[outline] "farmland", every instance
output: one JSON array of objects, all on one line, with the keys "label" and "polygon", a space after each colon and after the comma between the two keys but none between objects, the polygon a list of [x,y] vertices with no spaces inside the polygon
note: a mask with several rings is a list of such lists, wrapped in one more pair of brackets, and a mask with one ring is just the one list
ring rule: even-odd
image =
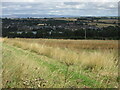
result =
[{"label": "farmland", "polygon": [[3,48],[2,56],[3,56],[3,87],[6,88],[59,88],[118,88],[119,77],[118,74],[118,41],[116,40],[76,40],[54,39],[35,39],[17,38],[11,39],[5,38],[4,37],[2,46]]},{"label": "farmland", "polygon": [[120,28],[118,24],[119,24],[117,17],[76,17],[68,18],[62,17],[64,18],[13,18],[15,19],[7,18],[2,18],[2,35],[3,37],[14,38],[39,38],[56,39],[89,39],[110,40],[119,40],[119,32]]}]

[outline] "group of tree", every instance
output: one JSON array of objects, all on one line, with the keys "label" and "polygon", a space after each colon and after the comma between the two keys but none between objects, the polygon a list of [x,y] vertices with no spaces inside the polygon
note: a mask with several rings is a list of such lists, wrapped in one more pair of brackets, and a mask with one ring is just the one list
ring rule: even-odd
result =
[{"label": "group of tree", "polygon": [[105,27],[101,29],[80,29],[72,31],[73,30],[65,29],[59,29],[59,28],[55,30],[47,29],[36,30],[36,32],[35,30],[36,34],[34,33],[32,32],[34,31],[28,31],[26,34],[26,31],[22,31],[22,33],[17,33],[17,29],[16,27],[8,29],[3,29],[2,31],[2,35],[3,37],[16,38],[16,37],[21,38],[53,38],[68,39],[85,39],[85,33],[86,35],[86,39],[116,39],[116,40],[120,39],[119,35],[120,33],[120,27],[118,26],[108,26],[110,27]]}]

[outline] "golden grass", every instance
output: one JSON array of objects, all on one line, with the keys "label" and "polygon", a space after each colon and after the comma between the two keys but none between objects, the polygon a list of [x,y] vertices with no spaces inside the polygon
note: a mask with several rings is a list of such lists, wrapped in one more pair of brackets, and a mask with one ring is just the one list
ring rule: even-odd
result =
[{"label": "golden grass", "polygon": [[0,38],[0,42],[4,41],[2,40],[4,39]]},{"label": "golden grass", "polygon": [[2,38],[0,38],[0,89],[2,86]]},{"label": "golden grass", "polygon": [[[37,75],[41,76],[39,77],[44,77],[45,80],[48,80],[47,86],[44,87],[69,87],[69,85],[73,85],[78,79],[75,79],[75,82],[67,80],[68,79],[72,77],[73,76],[68,74],[74,72],[80,74],[87,76],[92,79],[92,78],[97,81],[100,81],[101,84],[97,86],[100,87],[108,87],[106,86],[113,83],[113,87],[117,87],[117,83],[116,78],[118,78],[118,41],[112,40],[70,40],[50,39],[18,39],[20,38],[12,39],[4,38],[3,43],[4,43],[9,46],[9,44],[12,48],[14,46],[21,50],[25,49],[22,51],[29,52],[27,55],[23,55],[21,56],[20,52],[18,53],[11,49],[7,49],[7,50],[3,48],[3,57],[4,55],[3,62],[4,66],[3,68],[4,72],[3,74],[4,78],[3,87],[9,86],[9,85],[8,82],[13,82],[10,86],[11,87],[27,87],[27,88],[30,86],[23,86],[21,80],[23,80],[30,83],[29,78],[31,81],[31,78],[36,80]],[[40,57],[37,57],[43,60],[42,64],[39,64],[28,55],[32,52],[35,52],[30,55],[34,54]],[[51,72],[49,68],[50,68],[48,64],[45,64],[48,63],[52,66],[57,65],[55,66],[63,65],[64,63],[64,68],[63,67],[53,72]],[[65,69],[66,70],[65,66],[68,66],[68,69],[65,75],[64,76],[61,72],[60,73],[61,69]],[[35,86],[38,84],[35,84],[29,87],[41,87],[43,86]],[[84,85],[80,84],[82,85],[76,85],[79,86],[84,87]],[[14,83],[15,79],[18,83]],[[42,65],[44,61],[47,62]],[[26,75],[28,75],[27,79]],[[47,77],[50,76],[52,77]]]},{"label": "golden grass", "polygon": [[[21,53],[19,57],[17,53],[17,55],[16,57],[16,52],[13,51],[9,49],[3,48],[3,64],[2,71],[3,69],[2,76],[2,88],[15,88],[15,87],[19,88],[23,87],[27,88],[25,87],[30,88],[39,88],[43,86],[39,86],[29,85],[28,86],[25,84],[31,84],[27,81],[30,80],[31,80],[32,84],[33,82],[34,84],[33,79],[39,78],[37,77],[42,77],[46,74],[46,72],[50,73],[49,72],[44,66],[40,66],[39,64],[32,60],[30,60],[29,55],[30,54],[26,55],[21,55]],[[37,83],[36,85],[38,85]],[[45,74],[44,73],[45,71]]]},{"label": "golden grass", "polygon": [[74,50],[89,49],[93,49],[91,50],[96,49],[101,49],[99,50],[106,49],[118,49],[118,41],[116,40],[66,40],[62,39],[64,40],[60,39],[17,39],[17,40],[26,42],[30,43],[34,43],[41,44],[47,46],[56,48],[54,47],[65,48],[66,48]]},{"label": "golden grass", "polygon": [[[62,63],[69,65],[78,65],[83,68],[88,69],[100,70],[100,69],[109,71],[109,72],[113,71],[113,73],[117,71],[117,67],[118,57],[116,48],[117,48],[116,44],[112,43],[108,41],[108,42],[104,43],[106,42],[101,42],[100,41],[95,43],[95,41],[91,42],[93,41],[81,41],[81,42],[80,47],[76,47],[79,48],[81,48],[81,44],[83,47],[82,46],[82,50],[77,51],[73,51],[70,49],[68,49],[74,47],[74,45],[78,45],[73,43],[73,45],[72,46],[68,48],[64,48],[64,49],[58,46],[60,45],[60,44],[58,44],[56,45],[59,45],[55,47],[54,48],[54,44],[53,47],[49,47],[52,46],[47,44],[47,43],[42,44],[38,42],[38,43],[33,42],[32,44],[32,42],[28,40],[28,42],[25,38],[24,40],[20,39],[11,39],[13,40],[6,39],[5,42],[9,43],[15,46],[19,47],[23,49],[32,51],[42,55],[49,56],[47,57],[53,58],[57,60]],[[91,46],[94,46],[96,45],[97,48],[99,48],[99,50],[88,51],[84,50],[83,49],[83,48],[87,49],[90,48],[91,50]],[[68,42],[68,45],[70,45],[70,42]],[[64,45],[63,46],[67,43],[63,44],[62,43],[61,45]],[[108,49],[112,47],[112,49],[108,50]],[[102,49],[104,50],[100,50],[100,47]],[[64,41],[63,41],[61,42],[66,42]],[[47,39],[46,42],[48,41]],[[78,41],[79,42],[80,44],[80,41]],[[105,45],[103,44],[105,43]],[[107,46],[105,46],[106,44]],[[107,47],[108,45],[109,47]],[[104,48],[107,48],[105,49],[104,49]],[[93,45],[92,44],[93,42]],[[100,46],[99,45],[100,43]],[[110,46],[109,45],[110,43]]]}]

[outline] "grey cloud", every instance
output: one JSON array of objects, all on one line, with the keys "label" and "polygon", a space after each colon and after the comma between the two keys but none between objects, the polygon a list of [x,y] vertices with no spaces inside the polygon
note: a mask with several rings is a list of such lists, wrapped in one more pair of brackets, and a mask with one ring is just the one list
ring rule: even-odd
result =
[{"label": "grey cloud", "polygon": [[117,15],[117,3],[110,2],[108,3],[100,3],[96,2],[98,3],[92,2],[58,2],[60,3],[56,2],[50,3],[49,2],[43,3],[44,2],[30,3],[19,3],[5,2],[1,5],[4,7],[2,11],[3,11],[3,15],[8,14],[35,14],[42,15],[42,14],[63,15],[71,15],[75,16],[86,15],[96,15],[94,16],[100,15],[104,16],[109,15]]},{"label": "grey cloud", "polygon": [[65,5],[79,5],[81,3],[79,2],[64,2]]}]

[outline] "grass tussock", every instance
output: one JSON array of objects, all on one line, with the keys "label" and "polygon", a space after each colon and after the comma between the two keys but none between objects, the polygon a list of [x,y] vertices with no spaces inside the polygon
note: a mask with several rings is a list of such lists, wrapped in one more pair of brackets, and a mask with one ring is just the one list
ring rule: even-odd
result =
[{"label": "grass tussock", "polygon": [[73,51],[67,48],[64,49],[59,47],[54,47],[56,48],[48,46],[45,44],[34,43],[30,43],[18,40],[14,40],[10,41],[8,40],[4,40],[9,43],[10,43],[14,46],[16,46],[26,50],[31,50],[29,51],[35,52],[39,54],[47,56],[55,59],[65,64],[75,65],[79,65],[87,69],[99,69],[97,68],[102,69],[107,69],[109,70],[115,68],[116,70],[117,66],[116,67],[118,60],[117,55],[115,56],[116,51],[114,50],[104,50],[104,52],[101,50],[95,50],[91,52],[89,51],[84,51],[82,50],[78,52]]},{"label": "grass tussock", "polygon": [[[18,79],[23,80],[20,78],[24,78],[24,82],[23,85],[25,86],[19,85],[17,86],[22,87],[34,87],[32,86],[39,87],[71,87],[100,87],[117,87],[117,83],[118,73],[118,53],[117,48],[116,41],[108,41],[104,42],[100,41],[96,41],[96,42],[91,40],[86,42],[87,41],[71,41],[61,40],[56,41],[50,40],[51,41],[38,39],[37,40],[29,39],[9,39],[5,38],[3,41],[7,44],[13,46],[21,48],[23,50],[27,51],[50,58],[53,61],[43,58],[44,60],[45,61],[41,63],[48,66],[50,68],[45,68],[39,65],[33,61],[28,59],[29,58],[25,58],[26,54],[24,57],[18,56],[14,53],[13,57],[9,57],[4,53],[3,53],[5,57],[4,57],[6,61],[4,61],[4,69],[2,70],[5,70],[4,75],[4,80],[8,80],[4,83],[5,86],[9,86],[11,87],[15,85],[6,85],[9,80],[16,80],[17,78],[15,77],[15,79],[11,79],[15,76],[19,76],[18,77]],[[26,81],[25,76],[26,74],[31,76]],[[13,67],[8,67],[11,63],[14,64]],[[39,66],[39,69],[38,69],[33,72],[33,68],[38,68]],[[18,60],[17,61],[13,58],[18,58]],[[61,69],[58,69],[58,68],[60,64]],[[40,77],[35,76],[33,75],[40,75]],[[105,45],[109,45],[108,49]],[[45,78],[41,80],[41,77],[45,77]],[[93,48],[94,45],[99,45],[97,46]],[[45,83],[49,86],[44,85],[44,81]],[[9,78],[8,75],[12,75]],[[95,82],[97,81],[101,82],[99,83]],[[38,78],[40,81],[37,82]],[[8,50],[7,52],[12,52]],[[50,78],[47,76],[51,76]],[[94,84],[96,85],[92,85],[92,83]],[[52,73],[50,71],[51,69]],[[74,79],[73,80],[73,81],[70,80]],[[11,61],[8,60],[10,59]],[[8,71],[13,71],[11,72]],[[95,79],[96,81],[93,80]],[[33,81],[32,83],[30,82]]]},{"label": "grass tussock", "polygon": [[[34,61],[31,60],[27,57],[30,55],[24,55],[20,56],[22,55],[18,56],[18,54],[16,57],[16,52],[14,52],[9,49],[3,48],[3,64],[2,71],[3,69],[2,76],[2,85],[3,83],[2,87],[5,88],[19,88],[23,87],[30,88],[39,88],[43,87],[42,84],[43,83],[39,84],[41,82],[45,81],[44,82],[48,81],[46,80],[41,79],[43,80],[41,81],[42,80],[37,81],[36,79],[37,79],[41,78],[44,74],[44,72],[48,72],[49,74],[49,72],[45,67],[39,66],[39,64]],[[36,81],[38,84],[34,84]]]},{"label": "grass tussock", "polygon": [[20,41],[24,41],[30,43],[36,43],[45,45],[51,47],[55,47],[66,48],[74,50],[89,49],[118,49],[118,41],[116,40],[69,40],[55,39],[23,39],[25,40],[21,39],[15,38],[18,39]]}]

